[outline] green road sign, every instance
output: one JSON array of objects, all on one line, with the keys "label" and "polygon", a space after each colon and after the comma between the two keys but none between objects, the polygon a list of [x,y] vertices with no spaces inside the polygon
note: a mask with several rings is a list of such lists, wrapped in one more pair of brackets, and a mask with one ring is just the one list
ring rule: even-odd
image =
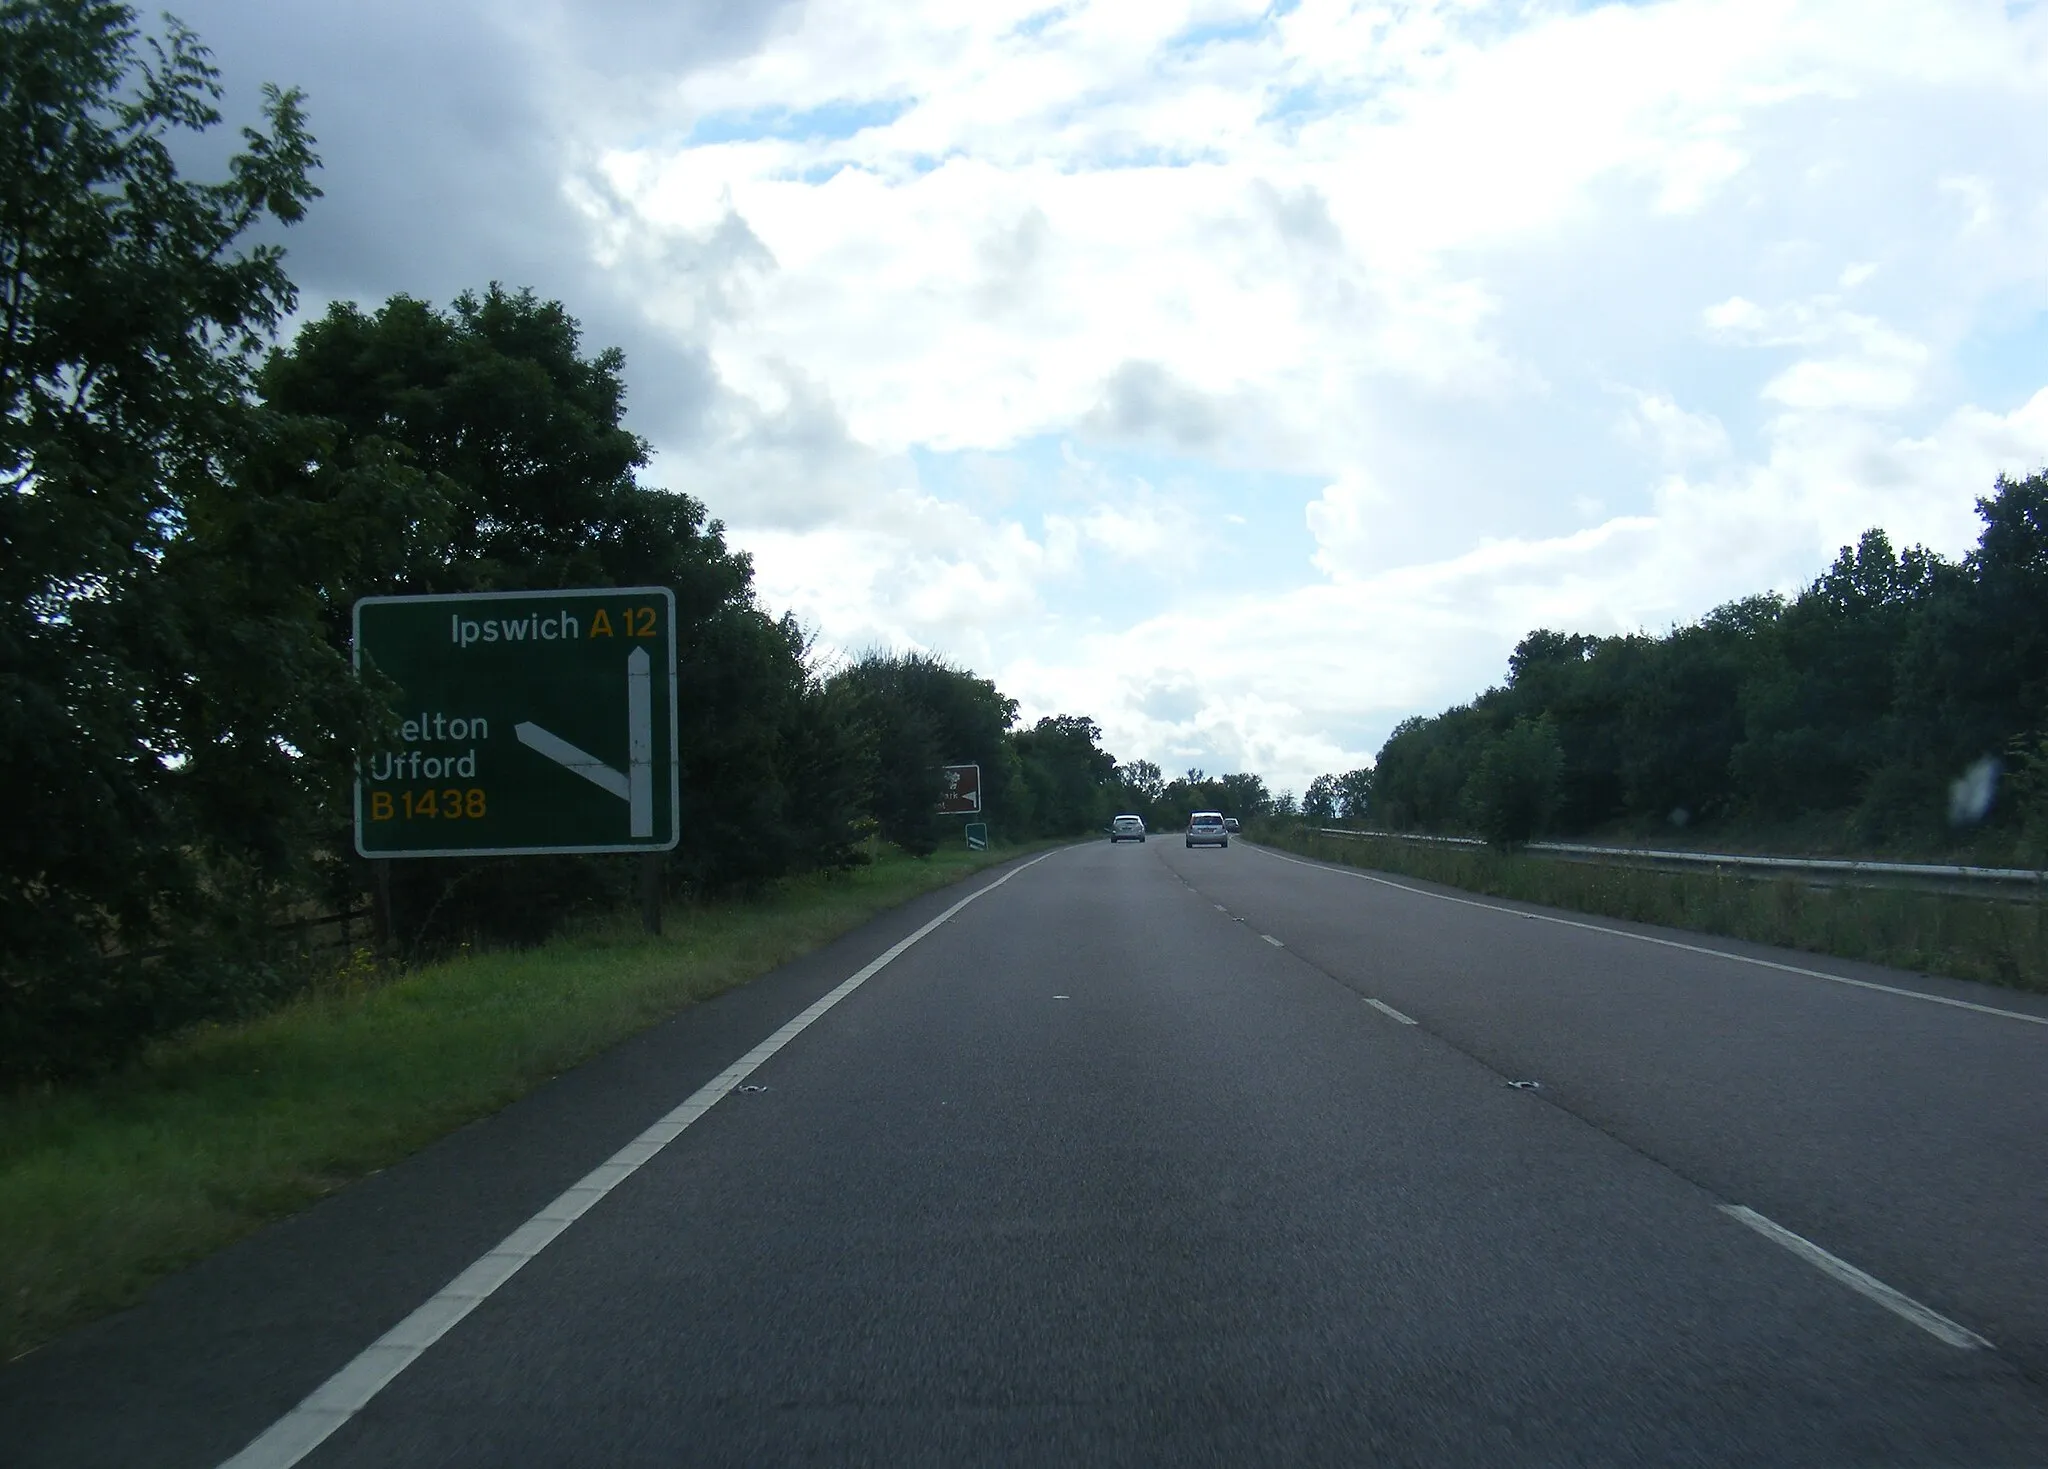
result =
[{"label": "green road sign", "polygon": [[366,858],[653,851],[672,849],[680,838],[674,614],[672,592],[656,587],[363,598],[355,605],[354,654],[358,669],[370,664],[399,687],[400,743],[364,758],[355,785],[356,850]]},{"label": "green road sign", "polygon": [[965,836],[967,847],[971,850],[986,850],[989,841],[987,824],[972,821],[965,826]]}]

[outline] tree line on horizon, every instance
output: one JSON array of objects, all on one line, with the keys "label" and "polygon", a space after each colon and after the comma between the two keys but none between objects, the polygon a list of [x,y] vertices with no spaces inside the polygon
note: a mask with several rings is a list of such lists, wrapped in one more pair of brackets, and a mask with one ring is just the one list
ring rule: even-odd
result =
[{"label": "tree line on horizon", "polygon": [[1399,723],[1369,770],[1317,778],[1303,804],[1307,816],[1402,831],[1475,834],[1506,847],[1540,836],[1689,828],[1783,837],[1867,852],[1977,851],[2038,866],[2048,860],[2048,471],[2000,479],[1976,505],[1983,526],[1975,549],[1953,562],[1919,546],[1897,551],[1880,528],[1868,531],[1795,597],[1766,593],[1734,601],[1665,634],[1586,635],[1536,629],[1515,647],[1504,683],[1444,712]]},{"label": "tree line on horizon", "polygon": [[[219,182],[180,174],[179,139],[219,125],[220,79],[199,39],[174,21],[151,39],[126,5],[97,0],[0,0],[0,395],[0,784],[10,803],[0,834],[0,1085],[104,1066],[176,1026],[258,1010],[302,989],[311,973],[281,922],[349,905],[370,886],[350,834],[355,758],[391,736],[396,719],[350,667],[350,609],[362,595],[661,584],[676,598],[684,841],[665,861],[670,894],[748,893],[787,876],[860,866],[876,839],[925,856],[962,827],[936,815],[944,762],[980,762],[989,823],[999,839],[1096,829],[1127,802],[1119,769],[1090,719],[1060,714],[1019,729],[1015,699],[938,655],[878,651],[826,665],[795,620],[760,605],[748,561],[696,498],[641,483],[650,447],[627,427],[623,354],[585,350],[577,321],[561,303],[491,284],[440,308],[401,293],[372,310],[339,301],[278,342],[299,302],[272,234],[301,220],[320,193],[302,96],[273,87]],[[561,857],[402,860],[391,864],[393,934],[417,953],[468,941],[525,942],[628,897],[634,878],[619,858]]]}]

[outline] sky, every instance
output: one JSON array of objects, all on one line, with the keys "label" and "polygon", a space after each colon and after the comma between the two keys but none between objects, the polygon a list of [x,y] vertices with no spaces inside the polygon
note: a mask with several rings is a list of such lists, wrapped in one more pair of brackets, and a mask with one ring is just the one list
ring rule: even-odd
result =
[{"label": "sky", "polygon": [[1656,633],[1759,590],[1797,591],[1868,526],[1957,557],[1975,543],[1975,498],[2048,464],[2048,5],[2008,0],[1663,0],[1653,3],[1036,0],[790,0],[186,1],[177,11],[214,50],[240,120],[265,80],[304,88],[326,196],[285,239],[307,311],[404,292],[439,302],[495,279],[566,303],[596,347],[626,350],[629,424],[656,447],[647,481],[699,497],[754,560],[761,600],[804,621],[826,660],[878,646],[936,651],[995,679],[1024,714],[1089,714],[1120,759],[1261,773],[1276,791],[1369,763],[1396,722],[1464,701],[1504,676],[1507,654],[1530,629]]}]

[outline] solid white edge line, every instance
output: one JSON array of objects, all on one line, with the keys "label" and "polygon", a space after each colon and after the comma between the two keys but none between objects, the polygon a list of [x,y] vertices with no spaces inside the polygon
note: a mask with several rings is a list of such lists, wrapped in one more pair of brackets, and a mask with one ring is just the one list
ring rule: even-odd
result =
[{"label": "solid white edge line", "polygon": [[1721,1211],[1801,1258],[1842,1283],[1951,1346],[1966,1350],[1992,1349],[1992,1342],[1916,1301],[1792,1231],[1743,1205],[1721,1204]]},{"label": "solid white edge line", "polygon": [[219,1469],[290,1469],[338,1429],[395,1378],[573,1223],[709,1110],[744,1079],[879,971],[968,906],[1062,848],[1030,859],[963,898],[881,954],[785,1024],[554,1200],[357,1356],[223,1465]]},{"label": "solid white edge line", "polygon": [[1418,1022],[1380,1000],[1372,997],[1362,997],[1365,1003],[1404,1025],[1415,1026]]},{"label": "solid white edge line", "polygon": [[1854,987],[2048,1027],[2048,1017],[2013,1011],[1721,950],[1599,925],[1421,889],[1364,872],[1288,856],[1261,847],[1252,848],[1266,856],[1294,865],[1390,887],[1413,895],[1504,914],[1627,939]]}]

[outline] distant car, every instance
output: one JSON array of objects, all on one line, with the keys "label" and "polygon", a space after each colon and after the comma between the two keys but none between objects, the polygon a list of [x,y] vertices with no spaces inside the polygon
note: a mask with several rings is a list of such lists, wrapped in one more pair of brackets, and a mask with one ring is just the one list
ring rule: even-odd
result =
[{"label": "distant car", "polygon": [[1110,838],[1112,843],[1132,838],[1142,843],[1146,840],[1146,831],[1142,818],[1134,814],[1122,814],[1115,817],[1111,825]]},{"label": "distant car", "polygon": [[1225,816],[1224,822],[1227,832],[1234,834],[1239,832],[1240,828],[1240,823],[1238,818]]},{"label": "distant car", "polygon": [[1228,829],[1221,813],[1213,812],[1197,812],[1192,814],[1186,836],[1186,846],[1191,848],[1197,845],[1212,845],[1227,848],[1229,841]]}]

